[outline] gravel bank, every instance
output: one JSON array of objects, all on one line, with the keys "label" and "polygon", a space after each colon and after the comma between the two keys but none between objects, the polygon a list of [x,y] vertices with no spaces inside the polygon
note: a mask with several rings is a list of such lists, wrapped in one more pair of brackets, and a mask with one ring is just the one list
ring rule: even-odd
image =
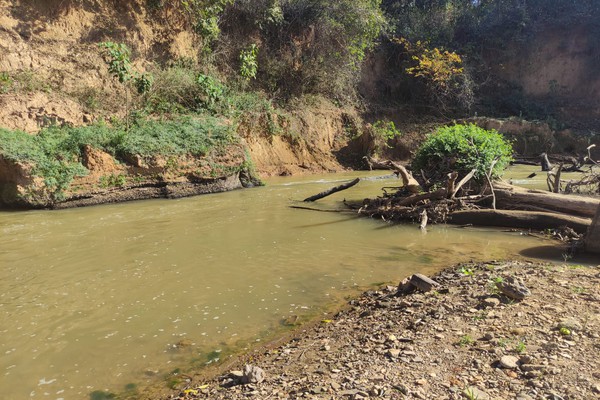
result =
[{"label": "gravel bank", "polygon": [[[241,358],[223,375],[206,380],[192,379],[181,392],[170,395],[167,399],[274,399],[278,398],[337,399],[520,399],[600,399],[600,267],[513,262],[494,262],[462,265],[447,269],[432,278],[440,284],[428,292],[414,291],[401,295],[395,286],[364,293],[360,298],[351,301],[348,308],[329,319],[300,331],[290,340],[275,347],[258,351]],[[501,293],[497,285],[513,278],[520,280],[530,292],[523,300],[515,300]]]}]

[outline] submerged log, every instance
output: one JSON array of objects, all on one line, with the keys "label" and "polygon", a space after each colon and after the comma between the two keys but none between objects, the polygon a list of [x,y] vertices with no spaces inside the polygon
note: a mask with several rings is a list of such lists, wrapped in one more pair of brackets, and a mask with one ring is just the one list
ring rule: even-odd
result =
[{"label": "submerged log", "polygon": [[585,247],[586,251],[595,253],[600,254],[600,206],[599,206],[590,228],[588,229],[585,241]]},{"label": "submerged log", "polygon": [[305,202],[312,202],[328,196],[332,194],[340,191],[345,190],[357,184],[360,180],[360,178],[357,178],[352,181],[338,186],[337,186],[325,191],[309,197],[303,200]]},{"label": "submerged log", "polygon": [[563,214],[546,212],[539,212],[515,210],[497,210],[481,209],[479,210],[471,210],[457,211],[452,213],[450,223],[459,225],[468,224],[487,226],[494,226],[527,229],[533,229],[540,230],[556,228],[567,226],[579,233],[585,233],[591,223],[591,219],[585,218],[575,217]]},{"label": "submerged log", "polygon": [[597,208],[600,203],[600,199],[580,196],[553,193],[537,190],[521,188],[503,183],[495,183],[495,190],[497,207],[503,209],[522,209],[526,207],[534,207],[541,208],[567,214],[592,218],[596,213]]}]

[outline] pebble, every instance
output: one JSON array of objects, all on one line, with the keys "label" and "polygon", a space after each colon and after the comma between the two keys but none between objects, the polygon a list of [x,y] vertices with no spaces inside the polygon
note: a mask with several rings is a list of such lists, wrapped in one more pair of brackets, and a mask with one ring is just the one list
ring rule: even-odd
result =
[{"label": "pebble", "polygon": [[265,374],[264,370],[258,367],[251,365],[246,365],[244,369],[242,379],[241,377],[241,382],[245,384],[252,383],[261,383],[265,378]]},{"label": "pebble", "polygon": [[560,330],[561,328],[565,328],[570,330],[571,331],[580,331],[582,330],[582,326],[580,322],[576,319],[572,317],[568,317],[563,319],[557,324],[556,328]]},{"label": "pebble", "polygon": [[388,351],[388,355],[393,358],[397,358],[400,354],[402,352],[398,349],[389,349]]},{"label": "pebble", "polygon": [[509,369],[516,369],[518,366],[517,362],[518,364],[519,359],[517,357],[509,355],[507,355],[500,358],[499,363],[502,368]]},{"label": "pebble", "polygon": [[485,307],[489,307],[492,308],[497,306],[500,305],[500,301],[498,298],[492,297],[488,297],[490,298],[486,298],[482,301],[482,305]]}]

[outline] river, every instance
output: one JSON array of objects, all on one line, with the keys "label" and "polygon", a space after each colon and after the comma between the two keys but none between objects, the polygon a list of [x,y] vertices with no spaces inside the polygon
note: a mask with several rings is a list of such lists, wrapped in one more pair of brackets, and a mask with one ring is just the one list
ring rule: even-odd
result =
[{"label": "river", "polygon": [[[529,236],[489,229],[465,229],[433,225],[425,235],[415,226],[392,225],[348,214],[319,212],[289,208],[303,198],[365,173],[360,173],[271,179],[266,187],[174,200],[155,200],[55,211],[0,212],[2,239],[0,259],[0,397],[9,400],[34,399],[89,399],[91,393],[123,392],[157,382],[177,368],[201,366],[269,338],[284,329],[280,321],[295,315],[303,322],[339,305],[346,297],[380,282],[395,282],[417,271],[428,273],[460,261],[498,259],[516,256],[523,250],[549,243]],[[399,186],[399,181],[372,179],[315,203],[314,207],[339,208],[341,200],[378,196],[381,186]]]}]

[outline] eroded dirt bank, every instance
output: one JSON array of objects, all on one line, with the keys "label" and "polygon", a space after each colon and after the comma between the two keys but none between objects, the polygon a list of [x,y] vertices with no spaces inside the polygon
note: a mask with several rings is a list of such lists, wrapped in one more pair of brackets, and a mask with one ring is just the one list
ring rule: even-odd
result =
[{"label": "eroded dirt bank", "polygon": [[[489,262],[451,267],[433,278],[442,285],[427,293],[418,292],[398,296],[396,287],[384,287],[349,302],[347,309],[297,333],[291,340],[267,349],[258,350],[224,366],[218,376],[196,376],[174,393],[163,397],[156,393],[145,393],[143,398],[193,399],[300,398],[323,399],[353,399],[374,398],[397,399],[591,399],[600,397],[600,370],[598,362],[600,315],[600,268],[577,265],[558,265],[524,262]],[[494,282],[512,277],[520,278],[532,294],[521,301],[511,299],[499,293]],[[245,364],[262,369],[244,374]],[[245,378],[253,383],[239,384]]]}]

